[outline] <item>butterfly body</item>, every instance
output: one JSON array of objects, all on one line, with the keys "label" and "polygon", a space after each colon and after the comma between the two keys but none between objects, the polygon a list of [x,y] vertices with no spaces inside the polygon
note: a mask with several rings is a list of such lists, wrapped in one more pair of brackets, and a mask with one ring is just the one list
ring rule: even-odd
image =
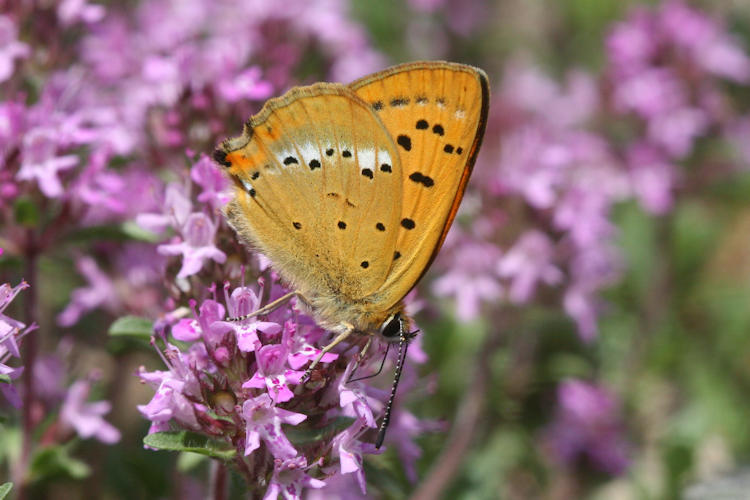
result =
[{"label": "butterfly body", "polygon": [[294,88],[279,98],[271,99],[245,126],[242,135],[222,142],[213,157],[226,168],[235,185],[235,196],[225,210],[228,221],[246,243],[266,255],[322,327],[344,336],[354,332],[374,336],[397,318],[401,329],[407,329],[411,321],[403,314],[403,298],[415,286],[436,255],[455,216],[481,141],[487,116],[488,86],[484,72],[470,66],[441,62],[422,62],[397,66],[346,85],[330,83]]}]

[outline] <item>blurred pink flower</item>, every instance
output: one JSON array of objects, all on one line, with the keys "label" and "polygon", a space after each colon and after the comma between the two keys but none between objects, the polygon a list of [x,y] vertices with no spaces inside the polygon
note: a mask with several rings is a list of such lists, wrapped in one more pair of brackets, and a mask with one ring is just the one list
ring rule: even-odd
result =
[{"label": "blurred pink flower", "polygon": [[67,395],[60,411],[60,420],[63,425],[73,428],[82,439],[93,437],[106,444],[112,444],[118,442],[121,436],[119,431],[101,417],[111,410],[111,405],[108,401],[86,402],[90,391],[90,382],[83,380],[78,380],[72,384],[68,391]]},{"label": "blurred pink flower", "polygon": [[619,406],[614,395],[603,388],[587,382],[574,379],[563,382],[558,389],[558,406],[553,423],[545,430],[544,441],[552,452],[555,459],[572,466],[582,457],[586,457],[594,467],[606,473],[615,475],[623,473],[629,464],[627,455],[628,445],[624,435]]},{"label": "blurred pink flower", "polygon": [[456,302],[456,312],[460,320],[470,320],[475,318],[479,315],[482,303],[495,303],[501,298],[503,290],[495,271],[501,255],[500,249],[494,244],[475,241],[467,241],[451,251],[450,260],[446,272],[434,282],[432,286],[435,293],[441,296],[452,296]]},{"label": "blurred pink flower", "polygon": [[158,250],[161,255],[183,255],[183,264],[177,276],[179,278],[185,278],[199,272],[207,259],[213,260],[219,263],[224,263],[226,259],[226,254],[215,246],[214,240],[216,233],[216,225],[204,213],[193,213],[187,219],[181,230],[184,240],[180,242],[159,245]]},{"label": "blurred pink flower", "polygon": [[25,43],[18,41],[18,30],[15,21],[9,17],[4,15],[0,15],[0,83],[9,79],[13,73],[15,60],[28,57],[30,53],[30,47]]},{"label": "blurred pink flower", "polygon": [[554,249],[553,244],[545,234],[535,230],[527,230],[518,240],[512,248],[503,255],[497,264],[499,276],[513,279],[508,291],[509,297],[515,303],[524,303],[531,299],[538,282],[542,282],[549,285],[554,285],[562,281],[563,275],[561,271],[554,263]]},{"label": "blurred pink flower", "polygon": [[57,317],[57,322],[60,326],[69,327],[75,324],[83,314],[97,308],[102,307],[111,310],[117,310],[120,301],[112,281],[98,266],[95,260],[89,256],[83,256],[76,259],[76,267],[78,271],[88,282],[88,286],[75,289],[71,294],[71,300],[65,308]]}]

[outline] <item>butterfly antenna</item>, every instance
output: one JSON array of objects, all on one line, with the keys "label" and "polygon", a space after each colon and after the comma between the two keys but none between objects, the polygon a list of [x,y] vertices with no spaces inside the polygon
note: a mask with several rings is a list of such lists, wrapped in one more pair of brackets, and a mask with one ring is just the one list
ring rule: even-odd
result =
[{"label": "butterfly antenna", "polygon": [[375,445],[376,449],[380,448],[384,440],[389,423],[394,400],[399,380],[401,375],[405,360],[409,342],[410,340],[416,332],[406,334],[402,333],[400,339],[398,357],[394,380],[388,402],[386,406],[385,413],[380,427]]},{"label": "butterfly antenna", "polygon": [[351,376],[347,381],[347,383],[360,381],[376,377],[382,372],[386,358],[390,348],[391,343],[386,343],[386,350],[381,362],[379,369],[373,374],[364,376],[354,379],[352,378],[356,372],[359,367],[359,361],[357,361],[357,365],[353,371]]}]

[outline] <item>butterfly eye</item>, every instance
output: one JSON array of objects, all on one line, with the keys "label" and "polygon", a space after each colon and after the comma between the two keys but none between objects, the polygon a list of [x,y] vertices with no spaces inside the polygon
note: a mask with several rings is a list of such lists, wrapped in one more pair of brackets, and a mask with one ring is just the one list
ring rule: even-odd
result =
[{"label": "butterfly eye", "polygon": [[388,340],[398,339],[400,336],[402,327],[400,313],[395,313],[384,322],[380,330],[380,334]]}]

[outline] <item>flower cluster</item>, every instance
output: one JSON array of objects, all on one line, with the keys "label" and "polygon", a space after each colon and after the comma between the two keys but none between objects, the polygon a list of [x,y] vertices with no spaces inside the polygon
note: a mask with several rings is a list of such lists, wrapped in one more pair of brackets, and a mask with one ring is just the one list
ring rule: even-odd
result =
[{"label": "flower cluster", "polygon": [[[608,67],[601,76],[573,69],[560,84],[523,59],[512,60],[492,99],[488,129],[474,177],[482,179],[461,209],[472,221],[471,228],[448,240],[444,276],[434,283],[435,293],[456,297],[459,318],[470,319],[497,302],[525,304],[538,299],[539,284],[561,291],[559,302],[576,323],[582,339],[589,341],[596,337],[598,317],[604,307],[599,292],[616,281],[623,269],[611,216],[614,205],[634,197],[647,212],[663,214],[671,209],[675,191],[736,170],[746,164],[748,116],[738,115],[723,84],[750,82],[750,57],[727,33],[721,23],[677,0],[671,0],[654,9],[638,8],[626,19],[614,25],[606,40]],[[726,160],[703,161],[707,171],[690,172],[697,180],[691,183],[679,166],[688,164],[699,140],[709,138],[735,144],[737,161],[728,165]]]},{"label": "flower cluster", "polygon": [[750,56],[726,31],[721,22],[676,0],[671,0],[654,9],[635,9],[628,18],[614,25],[606,41],[609,62],[605,78],[611,87],[611,108],[632,120],[633,138],[624,148],[623,157],[635,194],[646,209],[655,214],[664,214],[672,207],[675,188],[689,183],[679,169],[679,163],[689,159],[700,139],[718,132],[730,138],[747,123],[747,117],[737,117],[723,87],[725,83],[746,84],[750,81]]},{"label": "flower cluster", "polygon": [[[15,387],[11,382],[19,377],[23,371],[23,366],[12,367],[7,364],[11,358],[20,358],[19,343],[26,334],[35,329],[36,325],[27,325],[4,314],[5,310],[18,293],[29,286],[26,282],[22,282],[13,288],[7,283],[0,284],[0,374],[3,378],[0,382],[0,391],[11,405],[17,408],[21,406],[21,400]],[[0,255],[2,255],[2,249],[0,249]]]},{"label": "flower cluster", "polygon": [[[321,488],[326,485],[325,478],[339,474],[353,474],[364,494],[363,454],[377,453],[367,431],[377,428],[376,417],[382,410],[383,392],[351,380],[355,366],[358,377],[375,369],[383,353],[359,360],[359,355],[326,353],[310,381],[301,385],[302,370],[322,352],[314,346],[329,338],[330,334],[316,326],[293,306],[282,306],[264,317],[253,317],[237,322],[228,320],[259,310],[261,295],[273,300],[283,296],[284,290],[280,286],[262,287],[257,291],[242,285],[231,291],[228,282],[224,287],[224,307],[214,294],[200,303],[191,301],[192,317],[181,317],[178,310],[157,324],[156,338],[165,346],[162,357],[168,371],[139,371],[140,378],[155,389],[155,395],[149,403],[138,408],[151,423],[150,433],[181,429],[196,431],[231,445],[237,452],[235,463],[253,489],[267,483],[266,498],[275,498],[280,491],[288,498],[298,498],[304,487]],[[402,430],[403,417],[394,420],[392,433],[407,436],[421,428],[412,415],[410,426]],[[410,438],[395,441],[400,449],[408,450],[410,468],[419,454]],[[175,341],[183,342],[184,348],[177,348]],[[282,426],[295,428],[296,432],[286,431]],[[399,415],[409,415],[401,408]]]},{"label": "flower cluster", "polygon": [[584,459],[601,471],[611,474],[620,474],[628,465],[628,444],[623,435],[623,425],[616,397],[606,389],[597,385],[579,380],[571,379],[562,383],[558,390],[558,407],[553,421],[548,427],[544,436],[544,445],[551,450],[553,458],[564,464],[574,464]]}]

